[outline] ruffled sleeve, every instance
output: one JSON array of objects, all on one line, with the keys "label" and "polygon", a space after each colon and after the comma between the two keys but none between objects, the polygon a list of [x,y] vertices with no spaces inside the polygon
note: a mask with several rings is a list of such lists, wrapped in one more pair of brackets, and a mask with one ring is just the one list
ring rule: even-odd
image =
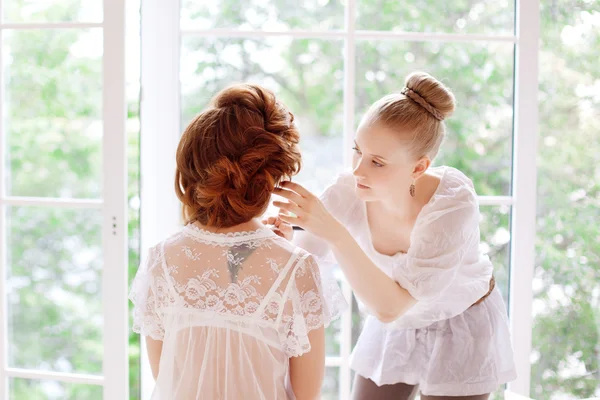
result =
[{"label": "ruffled sleeve", "polygon": [[290,357],[299,356],[311,350],[308,333],[313,330],[323,327],[327,327],[345,311],[348,305],[337,283],[330,274],[322,274],[318,264],[312,255],[305,254],[292,273],[292,277],[288,285],[286,302],[281,333],[286,354]]},{"label": "ruffled sleeve", "polygon": [[351,172],[344,172],[338,176],[335,182],[331,185],[321,194],[320,199],[330,213],[339,221],[346,226],[350,221],[350,217],[359,204],[355,191],[355,180]]},{"label": "ruffled sleeve", "polygon": [[492,266],[488,258],[480,254],[479,247],[480,238],[478,201],[470,180],[457,171],[458,176],[452,176],[452,172],[448,172],[444,190],[433,198],[432,202],[425,206],[411,235],[411,245],[405,260],[394,271],[394,277],[419,303],[407,314],[420,313],[420,319],[431,323],[457,315],[466,310],[489,290],[489,282],[492,272]]},{"label": "ruffled sleeve", "polygon": [[161,258],[160,253],[156,247],[152,247],[148,252],[141,264],[132,283],[129,298],[132,302],[134,306],[133,311],[133,331],[144,336],[149,336],[153,339],[158,340],[163,340],[164,336],[164,327],[158,309],[159,300],[158,302],[159,293],[157,293],[156,276],[161,273]]}]

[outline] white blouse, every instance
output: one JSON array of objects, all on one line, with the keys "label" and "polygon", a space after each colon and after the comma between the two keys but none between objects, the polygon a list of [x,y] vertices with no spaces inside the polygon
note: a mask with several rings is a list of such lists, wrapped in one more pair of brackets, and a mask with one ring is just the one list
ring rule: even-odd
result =
[{"label": "white blouse", "polygon": [[[389,256],[377,252],[372,243],[366,212],[366,204],[356,196],[354,178],[350,173],[341,174],[336,183],[327,188],[320,198],[326,208],[344,225],[381,270],[396,281],[419,302],[393,324],[397,327],[418,328],[459,315],[488,292],[493,269],[488,257],[480,253],[479,246],[480,235],[478,202],[471,181],[458,170],[446,166],[429,169],[440,176],[441,180],[435,193],[419,214],[410,237],[410,247],[407,253],[399,253]],[[328,263],[335,262],[325,242],[311,235],[301,232],[295,243]]]},{"label": "white blouse", "polygon": [[[412,231],[408,251],[390,256],[377,252],[372,244],[365,203],[355,193],[355,178],[349,173],[342,174],[321,196],[322,203],[349,231],[364,251],[382,271],[397,282],[417,300],[416,305],[392,323],[383,323],[369,315],[353,353],[351,364],[356,372],[380,385],[398,383],[419,384],[424,394],[455,396],[478,394],[494,391],[496,386],[514,378],[515,374],[505,306],[498,288],[479,306],[470,307],[488,292],[493,267],[488,257],[480,253],[479,246],[480,238],[478,201],[472,183],[462,172],[450,167],[436,167],[428,170],[440,177],[440,182],[430,201],[420,211]],[[325,242],[303,231],[295,240],[296,244],[317,256],[320,263],[337,263]],[[468,365],[462,363],[464,356],[470,357]],[[489,373],[482,369],[482,365],[490,365]]]},{"label": "white blouse", "polygon": [[250,232],[215,234],[189,224],[181,231],[151,249],[145,262],[140,266],[131,288],[130,298],[134,304],[134,331],[163,342],[159,371],[152,399],[238,399],[251,397],[255,399],[288,399],[294,397],[286,381],[288,376],[289,358],[301,355],[311,350],[308,334],[311,330],[327,325],[342,312],[346,303],[336,283],[321,276],[318,265],[312,256],[265,228]]}]

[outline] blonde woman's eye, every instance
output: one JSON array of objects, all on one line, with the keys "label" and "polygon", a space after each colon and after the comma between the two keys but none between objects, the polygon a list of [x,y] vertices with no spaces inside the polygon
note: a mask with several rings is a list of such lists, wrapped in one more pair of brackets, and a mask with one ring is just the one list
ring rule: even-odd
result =
[{"label": "blonde woman's eye", "polygon": [[373,161],[373,164],[377,167],[383,167],[384,165],[376,161]]},{"label": "blonde woman's eye", "polygon": [[361,154],[361,151],[356,147],[352,147],[352,148],[356,153]]}]

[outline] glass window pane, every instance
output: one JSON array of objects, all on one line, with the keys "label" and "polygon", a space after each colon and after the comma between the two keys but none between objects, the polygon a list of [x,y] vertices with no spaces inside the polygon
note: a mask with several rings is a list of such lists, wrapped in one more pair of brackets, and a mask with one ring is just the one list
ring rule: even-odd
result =
[{"label": "glass window pane", "polygon": [[539,124],[540,134],[537,161],[537,232],[535,273],[533,283],[533,321],[531,367],[531,397],[537,399],[584,399],[600,397],[600,231],[597,224],[600,219],[600,143],[598,134],[600,130],[600,72],[597,63],[600,46],[600,15],[597,2],[541,2],[541,20],[539,106]]},{"label": "glass window pane", "polygon": [[36,207],[8,207],[7,212],[7,297],[8,365],[12,367],[70,373],[101,374],[103,349],[102,334],[103,319],[101,299],[102,239],[102,212],[98,210],[71,210]]},{"label": "glass window pane", "polygon": [[506,0],[468,0],[464,1],[412,0],[403,1],[391,0],[374,1],[358,0],[357,9],[357,29],[372,30],[423,32],[499,34],[514,34],[514,1]]},{"label": "glass window pane", "polygon": [[480,250],[489,257],[494,267],[494,274],[496,285],[502,293],[505,302],[508,307],[509,286],[510,244],[511,237],[510,228],[510,222],[511,208],[508,206],[482,206],[480,209],[480,233],[481,238],[480,245]]},{"label": "glass window pane", "polygon": [[50,380],[34,380],[18,378],[11,378],[9,381],[9,398],[17,400],[24,399],[64,400],[102,400],[103,396],[103,390],[102,386],[67,383]]},{"label": "glass window pane", "polygon": [[454,114],[447,122],[447,135],[435,163],[453,166],[461,170],[471,178],[479,195],[510,195],[512,155],[513,84],[513,45],[504,43],[447,43],[425,42],[361,41],[357,45],[356,124],[370,105],[386,94],[400,91],[403,87],[405,78],[411,71],[420,70],[430,73],[450,87],[457,99],[457,107]]},{"label": "glass window pane", "polygon": [[366,319],[368,315],[366,308],[363,304],[359,302],[358,298],[353,293],[352,298],[352,324],[351,341],[352,349],[354,349],[362,331]]},{"label": "glass window pane", "polygon": [[321,393],[321,400],[338,400],[340,391],[339,390],[339,367],[326,367],[325,374],[322,386]]},{"label": "glass window pane", "polygon": [[2,6],[3,20],[10,23],[55,22],[102,22],[103,16],[103,1],[94,0],[2,0]]},{"label": "glass window pane", "polygon": [[181,22],[182,28],[200,29],[225,28],[240,30],[265,30],[269,31],[292,30],[321,30],[344,29],[344,4],[338,0],[309,0],[298,2],[290,0],[262,1],[255,0],[246,2],[241,2],[237,0],[224,0],[217,2],[189,0],[182,0],[181,7]]},{"label": "glass window pane", "polygon": [[506,385],[502,385],[502,387],[497,390],[490,395],[489,400],[505,400],[505,395],[504,393],[506,389]]},{"label": "glass window pane", "polygon": [[[138,269],[140,262],[140,202],[140,115],[139,111],[140,101],[140,24],[140,4],[142,0],[129,0],[125,3],[127,7],[126,16],[126,26],[128,39],[126,43],[126,89],[128,110],[126,130],[128,141],[127,155],[128,159],[128,237],[128,256],[129,288]],[[133,303],[129,300],[129,345],[128,349],[129,361],[129,400],[141,400],[141,352],[147,350],[141,347],[140,336],[132,330],[133,320]]]},{"label": "glass window pane", "polygon": [[295,121],[301,133],[301,147],[303,155],[303,168],[296,180],[317,193],[323,190],[342,168],[343,92],[343,74],[342,41],[295,39],[285,37],[261,39],[213,38],[198,38],[184,37],[181,62],[182,124],[184,128],[194,116],[205,108],[211,97],[223,88],[234,82],[248,82],[260,84],[270,89],[288,106],[295,116]]},{"label": "glass window pane", "polygon": [[30,30],[6,31],[3,42],[4,96],[3,120],[7,137],[7,194],[17,196],[97,198],[101,196],[101,151],[103,127],[102,120],[102,31],[98,29],[86,30]]},{"label": "glass window pane", "polygon": [[325,346],[327,356],[340,357],[340,346],[342,339],[342,319],[338,318],[332,322],[325,330],[326,341]]}]

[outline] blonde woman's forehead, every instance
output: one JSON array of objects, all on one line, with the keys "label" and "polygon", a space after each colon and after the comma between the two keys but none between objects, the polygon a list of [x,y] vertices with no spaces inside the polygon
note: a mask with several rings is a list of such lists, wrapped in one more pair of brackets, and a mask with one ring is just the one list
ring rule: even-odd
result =
[{"label": "blonde woman's forehead", "polygon": [[363,154],[378,156],[390,161],[405,161],[409,155],[408,144],[402,138],[405,136],[394,130],[379,124],[373,125],[361,125],[357,131],[355,138],[355,142]]}]

